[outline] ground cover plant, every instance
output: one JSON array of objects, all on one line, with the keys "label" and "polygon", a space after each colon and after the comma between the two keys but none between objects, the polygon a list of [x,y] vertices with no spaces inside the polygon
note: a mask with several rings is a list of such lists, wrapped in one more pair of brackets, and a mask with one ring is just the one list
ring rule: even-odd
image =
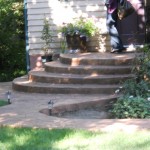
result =
[{"label": "ground cover plant", "polygon": [[5,100],[0,99],[0,107],[3,106],[8,105],[8,102]]},{"label": "ground cover plant", "polygon": [[68,129],[54,129],[48,130],[50,129],[23,128],[19,128],[1,127],[0,130],[0,148],[4,150],[111,150],[127,150],[125,149],[132,150],[149,150],[150,144],[150,132],[148,131],[139,131],[131,133],[119,132],[115,132],[115,134],[111,133],[99,132],[94,132],[82,130]]},{"label": "ground cover plant", "polygon": [[139,49],[140,55],[138,54],[134,62],[133,72],[135,75],[136,76],[132,79],[127,80],[120,89],[116,90],[117,93],[121,93],[122,95],[113,106],[113,109],[109,112],[111,112],[113,117],[118,118],[150,118],[150,50],[149,46],[145,45],[143,48]]}]

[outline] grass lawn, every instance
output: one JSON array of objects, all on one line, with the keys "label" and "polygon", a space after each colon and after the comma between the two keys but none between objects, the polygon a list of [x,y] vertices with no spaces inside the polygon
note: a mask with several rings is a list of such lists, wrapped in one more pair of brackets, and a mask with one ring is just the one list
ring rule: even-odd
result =
[{"label": "grass lawn", "polygon": [[92,132],[83,130],[65,129],[54,129],[50,130],[46,129],[21,128],[20,128],[1,127],[0,130],[0,150],[149,150],[150,148],[150,131],[148,132],[140,131],[132,133],[117,132],[113,133],[96,132]]},{"label": "grass lawn", "polygon": [[8,102],[5,100],[1,100],[0,98],[0,107],[3,106],[8,105]]}]

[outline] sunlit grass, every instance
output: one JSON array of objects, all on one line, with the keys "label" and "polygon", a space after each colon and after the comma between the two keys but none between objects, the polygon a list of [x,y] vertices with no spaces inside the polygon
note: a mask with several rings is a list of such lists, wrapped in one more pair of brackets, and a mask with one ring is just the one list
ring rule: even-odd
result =
[{"label": "sunlit grass", "polygon": [[5,100],[0,99],[0,106],[3,106],[8,105],[8,102]]},{"label": "sunlit grass", "polygon": [[54,129],[50,130],[46,129],[21,128],[19,128],[1,127],[0,130],[0,150],[54,150],[149,150],[150,146],[150,132],[148,131],[138,131],[133,133],[117,132],[110,133],[98,132],[92,132],[83,130],[67,129]]}]

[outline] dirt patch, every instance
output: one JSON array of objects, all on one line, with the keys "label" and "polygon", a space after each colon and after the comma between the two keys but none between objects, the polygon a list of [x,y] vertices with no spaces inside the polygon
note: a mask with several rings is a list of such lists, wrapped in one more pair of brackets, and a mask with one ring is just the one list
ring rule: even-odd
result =
[{"label": "dirt patch", "polygon": [[[105,110],[89,109],[79,109],[81,110],[72,111],[68,111],[61,113],[63,112],[59,113],[53,113],[53,111],[51,112],[51,116],[54,116],[62,118],[74,118],[89,119],[112,119],[111,113],[110,112]],[[43,109],[39,111],[39,112],[49,116],[50,114],[49,110],[47,109]]]},{"label": "dirt patch", "polygon": [[79,110],[70,112],[66,112],[62,114],[59,114],[58,117],[68,118],[72,118],[72,119],[76,118],[83,119],[107,119],[111,118],[110,115],[111,114],[105,111],[101,111],[90,109],[86,109],[84,110]]}]

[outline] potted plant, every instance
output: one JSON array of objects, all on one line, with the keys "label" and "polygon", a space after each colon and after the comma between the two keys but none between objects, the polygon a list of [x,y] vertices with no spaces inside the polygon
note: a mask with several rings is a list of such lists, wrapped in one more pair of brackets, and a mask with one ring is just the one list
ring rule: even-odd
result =
[{"label": "potted plant", "polygon": [[42,62],[45,62],[52,61],[53,55],[53,50],[51,48],[51,44],[53,40],[52,35],[52,34],[49,22],[47,18],[44,18],[44,26],[43,27],[41,39],[45,42],[44,43],[42,47],[43,52],[44,50],[44,55],[40,57],[42,57]]},{"label": "potted plant", "polygon": [[75,51],[80,50],[81,52],[85,52],[87,49],[87,45],[86,47],[87,42],[91,36],[95,36],[98,32],[99,31],[97,26],[95,24],[93,20],[89,18],[85,18],[81,17],[80,18],[74,19],[74,22],[65,24],[64,22],[63,24],[63,28],[62,26],[61,31],[63,35],[64,36],[65,36],[68,48],[71,50],[69,51]]}]

